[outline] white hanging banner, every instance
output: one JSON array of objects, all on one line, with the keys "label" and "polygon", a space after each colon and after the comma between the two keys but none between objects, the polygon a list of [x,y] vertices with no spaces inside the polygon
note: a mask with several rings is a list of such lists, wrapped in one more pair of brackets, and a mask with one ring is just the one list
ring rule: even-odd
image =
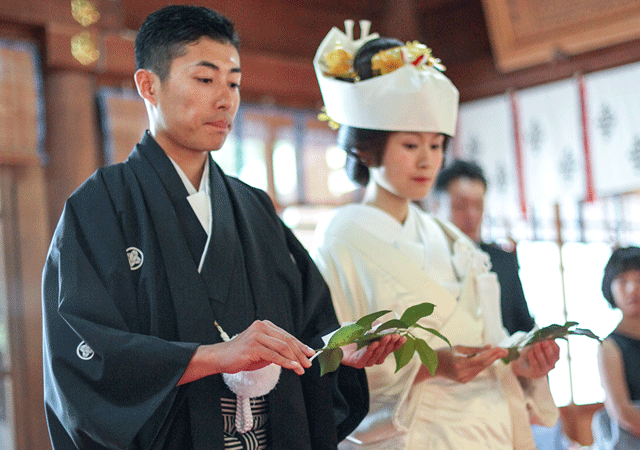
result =
[{"label": "white hanging banner", "polygon": [[597,196],[608,196],[636,190],[640,188],[640,91],[637,85],[640,80],[640,62],[585,75],[584,78],[588,119],[588,131],[590,143],[594,188]]},{"label": "white hanging banner", "polygon": [[512,111],[509,98],[506,94],[462,104],[459,111],[458,128],[457,134],[454,140],[455,157],[474,161],[481,166],[488,181],[488,186],[486,198],[485,212],[494,218],[512,218],[520,216],[518,176],[514,150],[515,146]]},{"label": "white hanging banner", "polygon": [[520,91],[516,93],[520,132],[524,179],[527,206],[535,211],[536,215],[552,216],[554,203],[574,204],[586,197],[585,160],[583,147],[579,84],[574,78]]}]

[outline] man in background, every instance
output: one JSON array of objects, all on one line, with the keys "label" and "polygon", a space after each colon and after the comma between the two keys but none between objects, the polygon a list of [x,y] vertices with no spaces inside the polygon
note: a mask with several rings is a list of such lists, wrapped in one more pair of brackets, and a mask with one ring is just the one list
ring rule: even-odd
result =
[{"label": "man in background", "polygon": [[530,331],[535,324],[527,305],[519,275],[519,266],[515,254],[504,250],[494,244],[481,242],[481,226],[483,218],[485,196],[487,188],[487,181],[480,166],[472,162],[457,160],[441,171],[436,182],[435,191],[440,194],[439,205],[439,211],[480,247],[484,251],[489,254],[492,265],[492,270],[497,274],[501,292],[501,308],[503,325],[511,335],[517,331]]}]

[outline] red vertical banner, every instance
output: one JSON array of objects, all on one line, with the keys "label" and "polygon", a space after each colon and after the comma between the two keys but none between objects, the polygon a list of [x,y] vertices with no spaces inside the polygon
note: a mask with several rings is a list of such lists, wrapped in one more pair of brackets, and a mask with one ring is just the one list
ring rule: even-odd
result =
[{"label": "red vertical banner", "polygon": [[512,89],[509,94],[512,115],[514,136],[515,154],[516,169],[518,184],[520,207],[523,219],[527,220],[527,207],[525,187],[523,162],[521,129],[519,121],[519,114],[517,100],[515,92]]},{"label": "red vertical banner", "polygon": [[596,199],[593,179],[593,175],[591,153],[589,134],[589,125],[587,103],[587,95],[583,76],[580,74],[578,77],[580,100],[582,131],[583,144],[585,163],[586,198],[586,201],[592,202]]}]

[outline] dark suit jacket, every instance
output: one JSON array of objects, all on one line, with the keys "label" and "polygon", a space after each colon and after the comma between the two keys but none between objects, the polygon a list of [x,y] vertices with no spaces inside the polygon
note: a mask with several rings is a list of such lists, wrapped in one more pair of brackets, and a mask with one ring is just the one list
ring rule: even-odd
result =
[{"label": "dark suit jacket", "polygon": [[504,251],[494,244],[480,243],[479,245],[481,249],[489,254],[492,265],[492,270],[497,274],[501,292],[501,306],[503,326],[512,334],[517,331],[529,331],[533,328],[535,323],[529,311],[524,294],[519,274],[519,267],[516,256],[512,253]]}]

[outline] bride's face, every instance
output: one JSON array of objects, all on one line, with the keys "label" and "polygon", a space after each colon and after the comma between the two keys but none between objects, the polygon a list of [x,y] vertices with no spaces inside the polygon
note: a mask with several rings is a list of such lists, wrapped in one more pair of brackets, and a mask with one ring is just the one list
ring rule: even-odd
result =
[{"label": "bride's face", "polygon": [[428,132],[395,132],[389,136],[380,167],[370,167],[371,179],[381,187],[399,197],[412,201],[423,199],[428,194],[434,183],[443,161],[444,150],[443,146],[445,138],[443,134]]}]

